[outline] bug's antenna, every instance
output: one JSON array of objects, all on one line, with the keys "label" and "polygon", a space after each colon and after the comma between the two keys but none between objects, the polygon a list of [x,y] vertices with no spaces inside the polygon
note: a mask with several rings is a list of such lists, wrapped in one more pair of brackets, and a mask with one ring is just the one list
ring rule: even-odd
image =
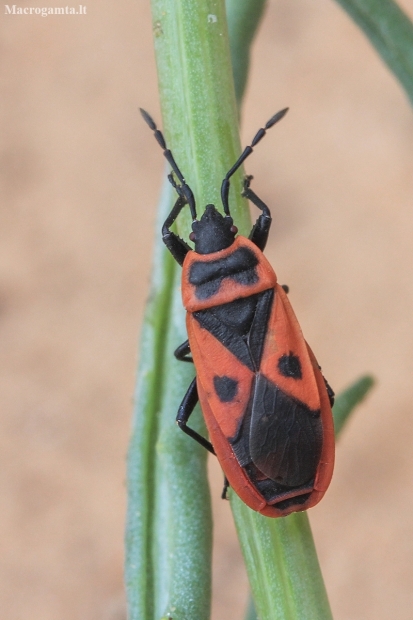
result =
[{"label": "bug's antenna", "polygon": [[140,108],[140,112],[143,118],[153,132],[156,140],[163,150],[163,154],[175,173],[181,184],[181,186],[177,186],[173,181],[172,175],[168,175],[169,180],[178,194],[183,196],[189,206],[193,220],[197,219],[195,204],[195,200],[192,191],[186,182],[171,152],[167,147],[164,137],[161,131],[157,128],[156,124],[148,112]]},{"label": "bug's antenna", "polygon": [[225,214],[230,217],[230,213],[228,199],[230,184],[230,178],[235,173],[245,160],[253,151],[253,149],[264,136],[267,130],[284,117],[289,109],[288,107],[276,113],[266,124],[264,128],[260,128],[253,139],[250,146],[246,147],[241,155],[232,167],[227,173],[221,185],[221,197]]}]

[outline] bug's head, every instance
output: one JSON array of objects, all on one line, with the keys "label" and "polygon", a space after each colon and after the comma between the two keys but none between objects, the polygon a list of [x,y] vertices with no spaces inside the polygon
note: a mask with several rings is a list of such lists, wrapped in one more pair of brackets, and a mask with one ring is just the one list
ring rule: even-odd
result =
[{"label": "bug's head", "polygon": [[192,225],[192,232],[188,238],[195,243],[195,252],[202,254],[208,254],[222,250],[230,246],[234,241],[235,236],[238,231],[237,227],[234,226],[232,217],[228,216],[222,216],[220,212],[216,209],[214,205],[208,204],[200,220],[195,220]]}]

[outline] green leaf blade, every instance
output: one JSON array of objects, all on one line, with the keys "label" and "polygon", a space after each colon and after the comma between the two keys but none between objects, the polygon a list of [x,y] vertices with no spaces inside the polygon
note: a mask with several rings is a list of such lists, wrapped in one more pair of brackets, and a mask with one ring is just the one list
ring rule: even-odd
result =
[{"label": "green leaf blade", "polygon": [[375,380],[369,375],[365,375],[358,379],[336,397],[333,409],[333,413],[335,432],[336,438],[340,434],[349,416],[357,405],[365,398],[375,384]]},{"label": "green leaf blade", "polygon": [[394,0],[337,0],[364,32],[381,57],[403,86],[412,104],[413,102],[413,23]]}]

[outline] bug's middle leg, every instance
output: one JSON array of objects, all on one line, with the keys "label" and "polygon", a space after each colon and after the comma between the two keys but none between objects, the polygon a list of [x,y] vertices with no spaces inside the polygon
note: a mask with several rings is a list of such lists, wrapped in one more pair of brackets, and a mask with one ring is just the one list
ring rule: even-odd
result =
[{"label": "bug's middle leg", "polygon": [[199,400],[196,382],[196,378],[194,378],[190,385],[178,410],[176,421],[179,427],[188,435],[197,441],[202,446],[215,455],[214,449],[211,443],[194,430],[187,426],[188,420]]},{"label": "bug's middle leg", "polygon": [[190,362],[193,363],[193,360],[191,356],[190,358],[190,351],[189,340],[187,340],[178,346],[174,352],[174,355],[178,361]]}]

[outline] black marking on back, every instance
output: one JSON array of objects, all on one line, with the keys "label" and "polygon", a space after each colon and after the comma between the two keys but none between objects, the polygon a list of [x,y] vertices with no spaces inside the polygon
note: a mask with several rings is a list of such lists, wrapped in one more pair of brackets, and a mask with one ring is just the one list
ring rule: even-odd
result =
[{"label": "black marking on back", "polygon": [[280,357],[278,361],[278,369],[281,375],[285,377],[289,377],[297,380],[302,379],[302,370],[301,363],[299,357],[290,352],[289,354],[286,354]]},{"label": "black marking on back", "polygon": [[256,380],[251,415],[249,446],[252,461],[262,473],[284,487],[299,487],[309,484],[316,474],[322,448],[322,425],[320,417],[320,410],[312,411],[302,403],[287,395],[274,384],[262,375],[258,375]]},{"label": "black marking on back", "polygon": [[204,329],[208,330],[217,340],[232,353],[246,366],[251,370],[254,370],[253,364],[246,341],[237,332],[232,330],[226,325],[214,314],[213,309],[209,309],[192,313],[194,317]]},{"label": "black marking on back", "polygon": [[[215,306],[210,310],[217,319],[224,325],[240,336],[247,336],[251,328],[255,313],[259,296],[259,294],[255,294],[244,298],[240,298],[228,303]],[[206,311],[199,311],[202,312],[209,312],[209,309]]]},{"label": "black marking on back", "polygon": [[[312,411],[303,404],[288,396],[262,375],[258,375],[253,388],[253,395],[241,420],[235,436],[229,440],[239,465],[243,467],[256,488],[270,504],[280,496],[280,502],[286,503],[282,507],[302,502],[299,498],[304,492],[311,493],[320,457],[322,445],[322,428],[319,411]],[[297,501],[281,498],[293,490],[297,490]]]},{"label": "black marking on back", "polygon": [[245,365],[252,371],[258,370],[262,355],[266,332],[274,295],[274,289],[268,289],[267,291],[232,301],[226,304],[218,305],[208,309],[194,312],[193,316],[203,328],[207,330],[216,338]]},{"label": "black marking on back", "polygon": [[257,370],[259,369],[269,320],[274,296],[274,289],[269,289],[261,294],[260,294],[248,339],[248,344]]},{"label": "black marking on back", "polygon": [[233,401],[238,391],[238,381],[230,377],[226,376],[215,376],[213,380],[215,390],[221,402],[225,402],[224,403]]},{"label": "black marking on back", "polygon": [[255,283],[259,280],[256,268],[258,260],[254,253],[248,248],[244,247],[240,247],[226,257],[211,261],[197,261],[192,263],[189,273],[189,282],[196,287],[195,296],[200,300],[208,299],[217,293],[224,278],[230,278],[242,285],[247,286]]}]

